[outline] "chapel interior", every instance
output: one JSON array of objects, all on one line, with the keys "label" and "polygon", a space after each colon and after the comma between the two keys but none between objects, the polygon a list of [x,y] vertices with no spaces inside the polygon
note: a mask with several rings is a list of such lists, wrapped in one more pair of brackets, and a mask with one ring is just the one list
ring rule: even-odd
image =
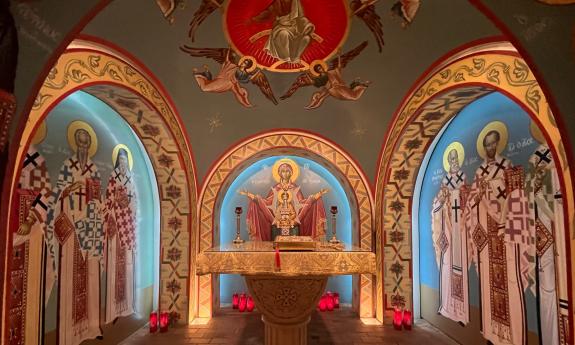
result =
[{"label": "chapel interior", "polygon": [[575,184],[575,0],[0,0],[0,219],[1,345],[221,344],[240,345],[374,344],[575,345]]}]

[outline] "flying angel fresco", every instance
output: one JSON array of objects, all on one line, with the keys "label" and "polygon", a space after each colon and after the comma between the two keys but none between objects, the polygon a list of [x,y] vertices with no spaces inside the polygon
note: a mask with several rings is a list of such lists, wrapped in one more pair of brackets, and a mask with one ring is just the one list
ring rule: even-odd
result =
[{"label": "flying angel fresco", "polygon": [[348,86],[343,79],[342,72],[345,67],[367,47],[369,42],[365,41],[348,52],[333,59],[328,64],[322,60],[313,61],[309,70],[299,75],[285,94],[280,97],[282,101],[292,96],[299,88],[309,86],[314,86],[321,89],[313,94],[309,103],[305,108],[309,110],[319,108],[329,96],[340,100],[355,101],[359,99],[366,90],[370,83],[357,78]]},{"label": "flying angel fresco", "polygon": [[255,84],[267,98],[277,106],[278,102],[275,96],[267,78],[260,68],[257,67],[257,63],[253,57],[245,56],[241,58],[229,48],[196,48],[184,45],[179,48],[186,53],[193,57],[203,57],[212,59],[222,65],[221,69],[216,76],[213,76],[207,65],[204,65],[204,70],[200,71],[194,67],[193,73],[200,89],[205,92],[217,93],[232,92],[239,103],[248,108],[253,106],[249,99],[249,94],[247,89],[241,85]]}]

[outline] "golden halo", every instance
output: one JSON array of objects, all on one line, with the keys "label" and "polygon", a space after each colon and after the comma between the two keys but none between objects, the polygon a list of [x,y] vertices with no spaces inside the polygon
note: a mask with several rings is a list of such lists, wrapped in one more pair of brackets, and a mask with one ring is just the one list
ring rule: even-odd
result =
[{"label": "golden halo", "polygon": [[292,169],[292,175],[291,180],[292,182],[296,181],[299,176],[300,172],[299,166],[298,166],[296,162],[291,159],[286,158],[282,158],[282,159],[277,160],[274,164],[272,168],[272,173],[273,177],[276,182],[280,182],[281,179],[279,175],[279,167],[284,163],[289,165]]},{"label": "golden halo", "polygon": [[88,150],[90,158],[96,154],[98,146],[98,139],[96,134],[93,128],[87,123],[83,121],[77,120],[72,122],[68,125],[67,134],[68,143],[74,152],[78,151],[77,150],[77,146],[75,140],[75,135],[76,131],[81,129],[86,130],[89,134],[91,138],[91,144],[89,150]]},{"label": "golden halo", "polygon": [[31,144],[36,145],[42,142],[45,138],[47,134],[47,130],[46,121],[42,121],[33,136]]},{"label": "golden halo", "polygon": [[477,143],[476,144],[478,153],[481,158],[486,159],[486,154],[485,150],[483,146],[483,141],[486,135],[491,131],[497,131],[500,135],[500,139],[497,148],[497,154],[501,154],[504,150],[507,145],[508,139],[508,131],[506,126],[503,122],[499,121],[493,121],[486,125],[480,133],[477,139]]},{"label": "golden halo", "polygon": [[314,70],[317,65],[321,65],[322,66],[324,71],[328,71],[328,67],[327,63],[323,60],[314,60],[310,65],[310,66],[309,70],[312,75],[316,77],[320,75],[321,74]]},{"label": "golden halo", "polygon": [[449,152],[453,150],[457,150],[459,166],[462,167],[464,160],[465,153],[463,145],[459,142],[455,141],[450,144],[447,147],[444,152],[443,157],[443,166],[446,172],[450,172],[450,167],[448,159]]},{"label": "golden halo", "polygon": [[122,149],[126,150],[128,157],[129,166],[129,170],[132,171],[133,165],[133,159],[132,154],[129,148],[124,144],[117,144],[114,148],[113,150],[112,157],[113,166],[115,167],[116,166],[117,156],[120,149]]},{"label": "golden halo", "polygon": [[251,56],[244,56],[239,60],[238,65],[239,66],[240,66],[246,61],[251,61],[252,63],[251,67],[247,68],[246,67],[246,72],[249,73],[253,72],[258,66],[257,62],[255,58]]},{"label": "golden halo", "polygon": [[546,140],[544,135],[540,128],[535,122],[536,121],[531,121],[530,124],[530,132],[532,136],[535,140],[541,144],[546,144],[547,140]]}]

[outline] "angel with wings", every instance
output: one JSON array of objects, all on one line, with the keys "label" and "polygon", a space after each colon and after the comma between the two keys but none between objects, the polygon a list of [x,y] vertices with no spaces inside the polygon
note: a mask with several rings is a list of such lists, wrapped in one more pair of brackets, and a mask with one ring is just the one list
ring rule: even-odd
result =
[{"label": "angel with wings", "polygon": [[398,16],[402,21],[402,27],[407,28],[413,21],[418,10],[420,6],[420,0],[400,0],[395,3],[392,7],[391,11],[394,16]]},{"label": "angel with wings", "polygon": [[237,101],[245,107],[252,107],[249,97],[248,90],[241,85],[251,83],[259,87],[262,93],[272,102],[277,105],[277,101],[266,76],[257,66],[255,59],[249,56],[245,56],[241,58],[232,50],[228,48],[196,48],[185,45],[179,48],[193,57],[203,57],[212,59],[221,64],[222,66],[218,74],[214,77],[206,65],[204,65],[204,71],[193,70],[195,78],[201,90],[205,92],[222,93],[229,91],[233,93]]},{"label": "angel with wings", "polygon": [[343,79],[342,75],[342,71],[347,65],[352,60],[362,52],[369,43],[365,41],[355,48],[333,60],[328,64],[322,60],[313,61],[309,70],[299,75],[296,80],[288,90],[280,99],[284,100],[292,96],[299,88],[312,85],[321,89],[312,95],[310,102],[306,107],[307,110],[315,109],[321,106],[329,95],[339,100],[354,101],[358,100],[363,94],[369,85],[370,81],[363,81],[357,78],[348,86]]},{"label": "angel with wings", "polygon": [[379,52],[381,52],[384,44],[383,35],[383,26],[381,21],[381,17],[376,13],[375,3],[380,0],[352,0],[350,4],[351,9],[353,14],[364,22],[370,31],[374,34],[376,41],[378,45]]}]

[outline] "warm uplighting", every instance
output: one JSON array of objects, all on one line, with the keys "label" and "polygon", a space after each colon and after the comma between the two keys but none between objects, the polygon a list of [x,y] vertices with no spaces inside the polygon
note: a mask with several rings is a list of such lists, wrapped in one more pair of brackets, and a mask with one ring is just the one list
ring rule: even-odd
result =
[{"label": "warm uplighting", "polygon": [[239,311],[241,312],[245,312],[247,307],[247,298],[245,294],[241,294],[239,298]]},{"label": "warm uplighting", "polygon": [[149,329],[150,333],[155,333],[158,329],[158,313],[154,311],[155,312],[151,312],[149,318]]},{"label": "warm uplighting", "polygon": [[232,299],[232,305],[233,309],[238,309],[239,307],[239,295],[238,293],[234,293]]},{"label": "warm uplighting", "polygon": [[167,332],[168,330],[169,320],[169,316],[168,312],[163,312],[161,313],[160,314],[160,332],[163,333]]},{"label": "warm uplighting", "polygon": [[248,295],[246,304],[246,308],[248,312],[252,312],[254,310],[255,304],[253,299],[252,296]]}]

